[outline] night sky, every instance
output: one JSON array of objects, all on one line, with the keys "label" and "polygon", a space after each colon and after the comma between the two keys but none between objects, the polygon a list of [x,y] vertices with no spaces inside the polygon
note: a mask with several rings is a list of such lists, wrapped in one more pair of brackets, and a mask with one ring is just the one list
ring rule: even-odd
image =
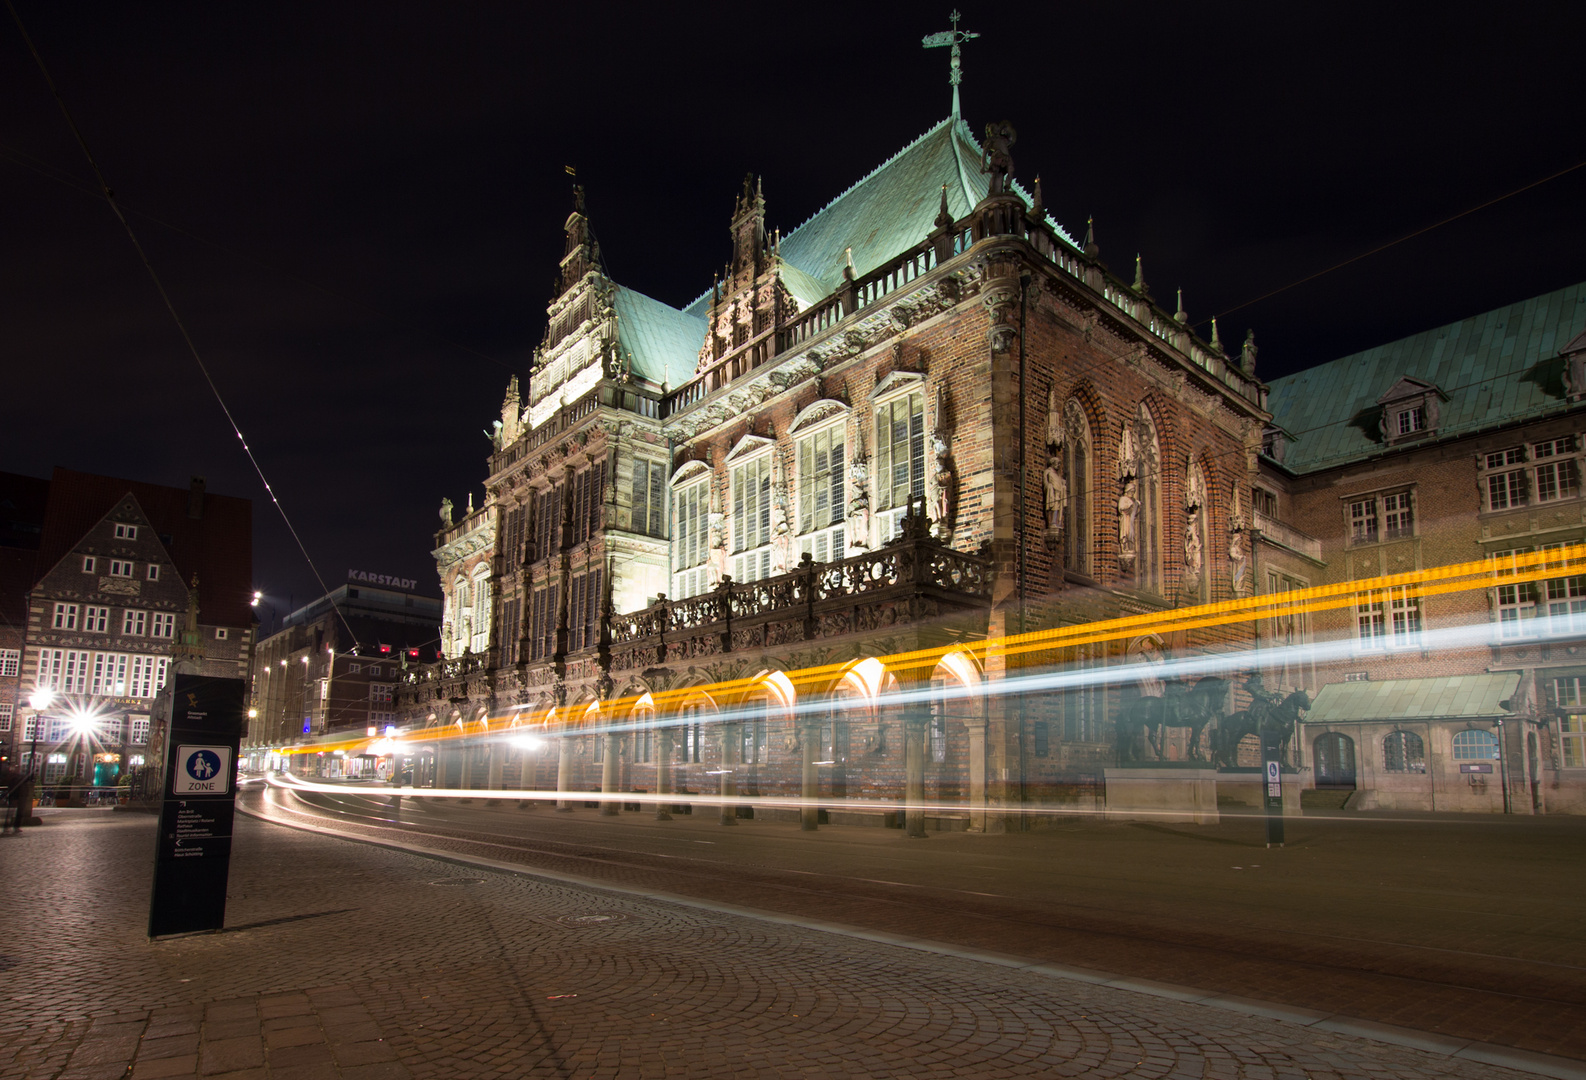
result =
[{"label": "night sky", "polygon": [[[769,225],[788,231],[948,113],[947,50],[922,50],[920,37],[947,28],[950,5],[757,5],[71,4],[14,2],[326,582],[335,587],[351,568],[414,577],[438,594],[430,552],[440,498],[481,497],[489,427],[510,373],[523,373],[542,332],[575,165],[612,276],[676,306],[697,297],[730,254],[726,224],[743,174],[763,173]],[[1586,6],[1576,3],[1390,5],[965,3],[964,112],[975,130],[1004,117],[1017,125],[1016,173],[1027,184],[1039,172],[1050,211],[1078,238],[1093,213],[1104,260],[1126,277],[1139,251],[1154,294],[1170,306],[1177,285],[1197,321],[1586,159],[1579,60]],[[305,603],[318,589],[201,379],[9,18],[0,21],[0,182],[6,237],[0,297],[2,469],[44,476],[57,465],[178,486],[203,473],[212,491],[255,498],[255,579],[274,604]],[[1586,278],[1586,169],[1582,169],[1220,320],[1225,342],[1256,328],[1266,379]]]}]

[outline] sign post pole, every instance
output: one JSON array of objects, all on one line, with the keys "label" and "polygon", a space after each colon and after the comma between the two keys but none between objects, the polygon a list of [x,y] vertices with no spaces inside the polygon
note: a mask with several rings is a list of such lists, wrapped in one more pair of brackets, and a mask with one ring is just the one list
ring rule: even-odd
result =
[{"label": "sign post pole", "polygon": [[1284,817],[1280,736],[1276,730],[1268,730],[1269,725],[1264,725],[1261,734],[1264,768],[1264,803],[1266,815],[1267,848],[1284,846]]},{"label": "sign post pole", "polygon": [[163,792],[148,929],[149,937],[217,930],[223,927],[234,814],[236,763],[246,697],[244,680],[176,674],[171,677],[163,773]]}]

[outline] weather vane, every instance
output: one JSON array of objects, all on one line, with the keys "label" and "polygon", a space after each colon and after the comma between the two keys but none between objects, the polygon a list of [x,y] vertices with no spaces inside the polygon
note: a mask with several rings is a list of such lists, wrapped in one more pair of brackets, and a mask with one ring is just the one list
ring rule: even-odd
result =
[{"label": "weather vane", "polygon": [[958,88],[962,78],[960,47],[962,43],[980,37],[978,33],[965,32],[958,29],[961,13],[955,9],[949,17],[953,25],[953,30],[927,35],[922,40],[922,45],[926,48],[951,46],[950,71],[949,82],[953,88],[952,115],[955,119],[960,116],[960,100]]}]

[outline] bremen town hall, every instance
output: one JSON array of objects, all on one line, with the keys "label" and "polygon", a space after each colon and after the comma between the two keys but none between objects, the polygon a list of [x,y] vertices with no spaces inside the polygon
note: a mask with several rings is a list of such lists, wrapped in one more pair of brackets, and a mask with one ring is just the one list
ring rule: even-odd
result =
[{"label": "bremen town hall", "polygon": [[[1251,714],[1282,727],[1289,787],[1336,791],[1339,805],[1528,812],[1576,807],[1583,749],[1573,619],[1586,617],[1586,579],[1564,574],[1562,554],[1544,578],[1524,554],[1580,542],[1578,395],[1586,385],[1586,290],[1570,289],[1264,385],[1252,336],[1234,345],[1193,332],[1181,304],[1152,296],[1137,262],[1121,276],[1108,269],[1091,229],[1077,242],[1046,214],[1040,181],[1016,170],[1013,125],[970,126],[959,114],[956,84],[952,113],[791,231],[767,228],[775,178],[745,177],[733,203],[726,271],[678,309],[608,277],[582,192],[576,189],[547,328],[525,383],[512,379],[495,423],[482,504],[443,502],[435,552],[444,596],[441,660],[409,671],[398,692],[401,738],[419,787],[537,791],[605,809],[860,824],[997,831],[1061,812],[1112,812],[1142,797],[1124,782],[1153,768],[1184,773],[1165,798],[1198,821],[1253,792],[1260,753]],[[1403,585],[1265,619],[1217,617],[1248,599],[1483,559],[1515,560],[1514,584],[1434,597]],[[1467,402],[1472,369],[1490,375],[1482,408]],[[1434,650],[1432,635],[1475,622],[1479,629]]]}]

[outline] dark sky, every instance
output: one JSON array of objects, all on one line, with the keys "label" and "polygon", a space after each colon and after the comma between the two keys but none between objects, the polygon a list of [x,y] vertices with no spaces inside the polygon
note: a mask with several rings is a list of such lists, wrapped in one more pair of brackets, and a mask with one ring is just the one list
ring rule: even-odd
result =
[{"label": "dark sky", "polygon": [[[510,372],[524,372],[542,325],[570,200],[563,165],[575,164],[613,277],[674,305],[698,296],[727,257],[731,203],[745,171],[764,173],[769,225],[789,230],[947,113],[946,50],[921,50],[921,35],[946,28],[950,4],[651,5],[545,4],[54,4],[14,1],[322,574],[333,587],[353,568],[416,577],[435,590],[430,547],[440,498],[481,494],[489,426]],[[1159,299],[1181,284],[1197,321],[1586,159],[1578,50],[1586,24],[1582,4],[979,4],[963,0],[964,28],[984,35],[965,47],[964,113],[977,131],[1003,117],[1018,126],[1017,175],[1041,174],[1048,206],[1076,237],[1094,213],[1104,260],[1126,275],[1138,250]],[[14,25],[0,21],[0,179],[7,257],[0,264],[1,468],[44,476],[55,465],[182,486],[197,472],[218,492],[255,497],[257,586],[301,605],[317,590],[92,178]],[[1256,327],[1267,378],[1586,278],[1586,168],[1221,320],[1225,339]]]}]

